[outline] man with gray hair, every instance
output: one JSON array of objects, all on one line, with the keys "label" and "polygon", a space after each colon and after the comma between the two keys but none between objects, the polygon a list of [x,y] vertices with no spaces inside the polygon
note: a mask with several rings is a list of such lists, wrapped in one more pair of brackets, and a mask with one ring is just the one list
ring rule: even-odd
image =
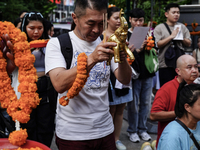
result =
[{"label": "man with gray hair", "polygon": [[124,62],[117,64],[112,60],[110,66],[106,66],[106,62],[113,53],[112,47],[116,46],[116,43],[112,42],[101,42],[100,36],[103,30],[103,15],[107,10],[107,0],[76,0],[75,5],[75,10],[72,16],[75,26],[73,31],[69,32],[69,34],[73,49],[73,54],[70,69],[66,70],[66,62],[61,52],[61,48],[57,38],[53,38],[48,42],[45,57],[45,63],[46,73],[50,76],[52,83],[58,93],[58,99],[66,95],[75,80],[77,72],[77,58],[79,54],[84,52],[87,56],[87,66],[86,70],[89,75],[86,83],[78,95],[71,99],[70,100],[68,106],[63,106],[58,103],[57,105],[56,128],[56,143],[59,149],[60,150],[116,150],[115,140],[113,134],[114,128],[112,118],[109,112],[108,90],[110,71],[111,69],[119,81],[124,84],[129,84],[131,77],[131,69],[126,59],[126,55],[123,51],[120,55],[120,59]]}]

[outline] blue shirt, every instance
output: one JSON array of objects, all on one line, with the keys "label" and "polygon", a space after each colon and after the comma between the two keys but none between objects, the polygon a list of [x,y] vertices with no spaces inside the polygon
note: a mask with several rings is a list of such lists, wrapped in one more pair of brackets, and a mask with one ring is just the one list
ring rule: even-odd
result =
[{"label": "blue shirt", "polygon": [[[166,126],[162,133],[161,137],[160,137],[158,145],[157,150],[198,150],[193,141],[190,137],[188,133],[180,124],[175,121],[172,121]],[[198,143],[200,143],[200,122],[198,122],[195,130],[188,129],[193,133],[193,134]]]}]

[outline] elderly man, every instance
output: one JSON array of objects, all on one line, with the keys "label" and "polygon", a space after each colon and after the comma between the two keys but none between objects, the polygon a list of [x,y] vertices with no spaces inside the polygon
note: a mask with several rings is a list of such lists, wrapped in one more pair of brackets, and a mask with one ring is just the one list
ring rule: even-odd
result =
[{"label": "elderly man", "polygon": [[158,121],[158,125],[157,144],[158,142],[162,132],[165,127],[170,121],[174,120],[176,116],[174,111],[176,100],[177,90],[179,86],[180,83],[184,80],[189,84],[194,82],[194,81],[198,76],[198,66],[196,61],[193,56],[187,55],[181,55],[177,60],[177,67],[175,70],[178,75],[172,80],[164,84],[157,92],[151,109],[150,118],[151,120]]}]

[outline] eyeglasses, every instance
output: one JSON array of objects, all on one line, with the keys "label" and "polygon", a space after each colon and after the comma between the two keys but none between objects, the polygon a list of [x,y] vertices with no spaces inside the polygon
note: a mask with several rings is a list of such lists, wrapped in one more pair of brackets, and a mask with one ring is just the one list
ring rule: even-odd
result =
[{"label": "eyeglasses", "polygon": [[29,17],[31,17],[31,15],[36,15],[34,14],[41,16],[39,17],[43,18],[43,15],[42,14],[38,12],[38,13],[37,13],[32,12],[28,13]]}]

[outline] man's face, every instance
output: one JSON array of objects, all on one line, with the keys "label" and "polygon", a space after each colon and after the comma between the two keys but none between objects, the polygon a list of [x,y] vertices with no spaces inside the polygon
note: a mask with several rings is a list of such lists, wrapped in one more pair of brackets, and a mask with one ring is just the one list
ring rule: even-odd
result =
[{"label": "man's face", "polygon": [[185,58],[182,62],[181,66],[178,69],[178,75],[180,75],[182,79],[184,79],[188,84],[193,83],[193,82],[198,76],[198,66],[196,60],[192,57],[189,57]]},{"label": "man's face", "polygon": [[144,22],[144,17],[138,18],[133,18],[129,17],[129,22],[131,23],[131,27],[134,28],[135,27],[139,27],[143,26]]},{"label": "man's face", "polygon": [[102,10],[100,11],[94,10],[87,8],[86,11],[85,15],[78,17],[77,18],[76,14],[72,14],[73,19],[76,25],[74,32],[79,38],[88,42],[90,42],[94,41],[102,34],[103,28],[103,13],[106,13],[106,10]]},{"label": "man's face", "polygon": [[167,12],[165,12],[165,16],[166,16],[168,21],[174,23],[176,23],[179,19],[180,15],[180,11],[178,7],[174,7],[170,8],[171,9]]}]

